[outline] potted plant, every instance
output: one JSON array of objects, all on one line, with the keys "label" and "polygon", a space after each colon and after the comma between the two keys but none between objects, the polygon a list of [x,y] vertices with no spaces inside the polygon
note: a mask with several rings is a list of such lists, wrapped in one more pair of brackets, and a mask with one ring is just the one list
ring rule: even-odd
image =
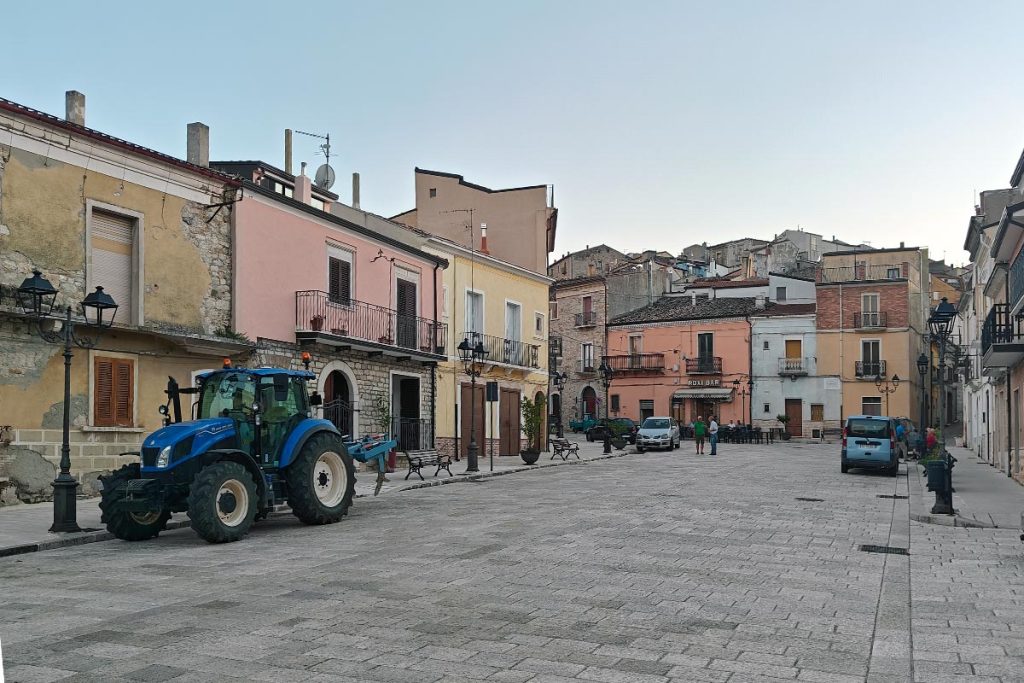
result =
[{"label": "potted plant", "polygon": [[312,330],[317,331],[322,330],[324,321],[324,315],[316,314],[310,319],[310,323]]},{"label": "potted plant", "polygon": [[782,440],[786,441],[790,440],[790,435],[787,428],[787,425],[790,420],[789,416],[780,414],[775,417],[783,426],[780,436]]},{"label": "potted plant", "polygon": [[542,395],[536,402],[528,398],[524,398],[521,405],[521,410],[523,421],[523,428],[527,441],[527,447],[521,451],[521,456],[525,463],[529,465],[536,463],[540,456],[540,443],[545,415],[545,402]]}]

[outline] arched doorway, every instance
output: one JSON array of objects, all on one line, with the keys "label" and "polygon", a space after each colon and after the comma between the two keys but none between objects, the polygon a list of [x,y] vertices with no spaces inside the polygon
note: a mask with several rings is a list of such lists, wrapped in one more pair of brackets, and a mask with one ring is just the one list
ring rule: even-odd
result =
[{"label": "arched doorway", "polygon": [[581,419],[597,419],[597,398],[595,390],[592,387],[588,386],[583,389],[581,396],[582,414]]},{"label": "arched doorway", "polygon": [[354,383],[354,379],[348,367],[340,361],[333,361],[324,368],[318,380],[318,389],[322,396],[324,401],[322,413],[323,417],[333,423],[343,435],[357,437],[358,423],[358,415],[357,411],[358,391]]}]

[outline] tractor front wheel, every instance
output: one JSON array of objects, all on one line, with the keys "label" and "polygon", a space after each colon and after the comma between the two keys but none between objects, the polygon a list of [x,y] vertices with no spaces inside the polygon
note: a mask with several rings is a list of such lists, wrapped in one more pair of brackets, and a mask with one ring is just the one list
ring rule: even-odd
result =
[{"label": "tractor front wheel", "polygon": [[105,524],[108,531],[120,539],[133,542],[151,539],[164,530],[171,513],[165,510],[146,512],[130,512],[119,510],[117,504],[124,496],[121,486],[128,481],[140,478],[140,467],[137,462],[123,466],[109,475],[100,478],[103,488],[99,505],[101,512],[101,522]]},{"label": "tractor front wheel", "polygon": [[288,467],[287,476],[289,503],[294,515],[302,522],[308,524],[326,524],[340,521],[347,512],[354,497],[355,475],[352,458],[339,437],[326,431],[312,437],[304,445],[296,460]]},{"label": "tractor front wheel", "polygon": [[256,484],[248,470],[240,464],[228,461],[221,461],[203,468],[195,478],[190,488],[188,500],[188,512],[193,530],[201,537],[212,544],[237,541],[247,534],[254,521],[258,507]]}]

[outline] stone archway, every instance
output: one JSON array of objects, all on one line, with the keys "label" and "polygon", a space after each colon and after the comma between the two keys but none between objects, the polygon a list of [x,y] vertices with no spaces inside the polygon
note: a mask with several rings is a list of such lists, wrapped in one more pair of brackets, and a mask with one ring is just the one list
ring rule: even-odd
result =
[{"label": "stone archway", "polygon": [[[347,411],[341,408],[338,415],[328,415],[326,409],[324,417],[333,421],[339,421],[349,428],[350,435],[354,438],[360,434],[359,419],[360,415],[359,400],[359,391],[354,372],[347,364],[339,360],[335,360],[327,363],[321,371],[317,379],[317,391],[323,396],[325,403],[340,398],[345,400],[342,394],[348,394],[347,405]],[[333,394],[328,397],[328,389]],[[340,424],[338,429],[345,431]]]}]

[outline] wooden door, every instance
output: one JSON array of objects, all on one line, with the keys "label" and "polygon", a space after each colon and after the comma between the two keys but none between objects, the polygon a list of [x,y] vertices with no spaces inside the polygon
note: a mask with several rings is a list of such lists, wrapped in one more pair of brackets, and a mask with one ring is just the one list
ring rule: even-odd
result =
[{"label": "wooden door", "polygon": [[793,436],[802,436],[802,399],[785,399],[785,413],[789,420],[786,426],[787,432]]},{"label": "wooden door", "polygon": [[475,417],[473,406],[470,399],[471,391],[471,384],[462,384],[461,391],[461,401],[460,414],[461,418],[460,441],[460,450],[462,458],[467,456],[470,439],[470,425],[472,421],[476,425],[474,430],[479,456],[483,457],[487,455],[484,426],[486,418],[485,405],[485,393],[484,386],[479,384],[476,386]]},{"label": "wooden door", "polygon": [[499,455],[518,455],[521,449],[520,424],[520,396],[518,391],[502,388],[500,392],[499,414],[500,412],[499,425],[500,440],[499,445]]}]

